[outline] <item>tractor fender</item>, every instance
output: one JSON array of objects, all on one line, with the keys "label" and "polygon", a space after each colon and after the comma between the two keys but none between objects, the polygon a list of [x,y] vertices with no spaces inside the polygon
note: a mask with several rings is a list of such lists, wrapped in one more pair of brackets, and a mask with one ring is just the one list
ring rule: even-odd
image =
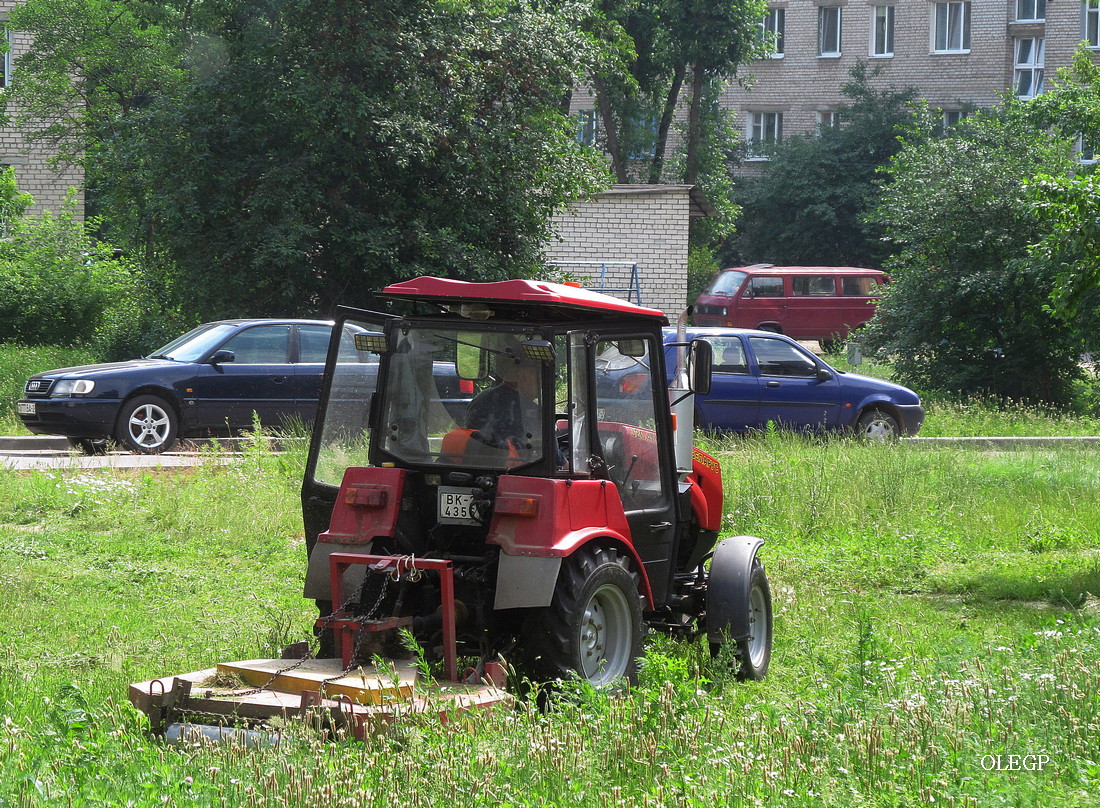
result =
[{"label": "tractor fender", "polygon": [[558,545],[556,554],[534,554],[516,555],[502,551],[499,556],[493,609],[543,607],[551,604],[563,558],[570,556],[582,547],[593,544],[614,548],[629,558],[639,577],[639,593],[644,599],[646,609],[654,609],[654,600],[651,586],[643,563],[635,548],[621,537],[613,536],[593,530],[580,532],[585,536],[573,535],[578,541],[565,545]]},{"label": "tractor fender", "polygon": [[706,604],[707,615],[706,624],[709,641],[713,643],[723,642],[728,634],[729,640],[736,641],[750,636],[750,609],[749,602],[750,575],[753,562],[764,540],[758,537],[742,535],[722,540],[715,548],[710,564],[707,587]]}]

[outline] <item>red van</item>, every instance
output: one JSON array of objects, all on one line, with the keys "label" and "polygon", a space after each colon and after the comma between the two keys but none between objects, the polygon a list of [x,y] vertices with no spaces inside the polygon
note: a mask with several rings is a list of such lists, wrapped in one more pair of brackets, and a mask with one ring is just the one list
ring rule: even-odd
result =
[{"label": "red van", "polygon": [[851,331],[866,324],[874,314],[876,301],[886,280],[885,274],[878,270],[848,267],[778,267],[768,263],[721,270],[699,296],[695,304],[694,325],[700,326],[736,327],[760,329],[784,334],[795,339],[817,339],[827,351]]}]

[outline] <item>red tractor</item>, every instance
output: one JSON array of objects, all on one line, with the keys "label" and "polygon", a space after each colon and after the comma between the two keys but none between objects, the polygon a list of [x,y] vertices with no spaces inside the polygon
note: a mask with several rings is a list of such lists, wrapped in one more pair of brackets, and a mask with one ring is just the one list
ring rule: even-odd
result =
[{"label": "red tractor", "polygon": [[[634,677],[647,628],[688,639],[706,634],[712,650],[731,642],[743,679],[760,679],[769,667],[772,626],[771,598],[757,537],[739,536],[718,541],[723,496],[719,463],[692,445],[692,394],[708,391],[712,349],[707,341],[682,342],[672,388],[666,390],[661,312],[568,285],[522,280],[481,284],[427,277],[388,286],[378,294],[404,315],[339,308],[301,495],[309,556],[304,595],[318,602],[321,659],[292,662],[258,660],[243,676],[263,691],[278,680],[313,674],[314,685],[297,684],[301,704],[263,693],[279,710],[304,710],[329,698],[341,675],[399,655],[411,632],[427,663],[442,663],[451,682],[476,682],[499,670],[502,657],[541,681],[577,676],[599,686]],[[256,699],[257,688],[214,696],[199,673],[131,686],[131,699],[162,724],[173,711],[241,715],[240,695]],[[646,375],[651,396],[624,395],[621,385],[604,383],[610,368]],[[405,691],[344,696],[377,705]],[[189,699],[190,684],[202,684],[204,700]]]},{"label": "red tractor", "polygon": [[[453,566],[457,648],[460,654],[489,662],[501,655],[545,679],[577,675],[598,685],[634,675],[646,627],[687,638],[706,632],[711,643],[735,642],[741,678],[760,679],[769,667],[772,608],[768,582],[758,552],[763,540],[742,535],[716,543],[722,515],[721,473],[716,459],[692,447],[692,393],[709,389],[710,345],[702,340],[682,345],[679,381],[666,393],[661,312],[567,285],[520,280],[481,284],[426,277],[386,287],[379,295],[417,312],[399,316],[340,308],[335,334],[359,331],[353,345],[333,344],[303,488],[303,502],[309,558],[305,595],[317,601],[322,614],[368,614],[368,618],[412,617],[412,630],[425,649],[443,649],[439,576],[425,573],[417,583],[370,574],[370,565],[350,565],[340,586],[350,600],[333,604],[329,557],[336,552],[450,561]],[[618,386],[601,384],[601,373],[611,363],[630,362],[649,377],[652,399],[624,398]],[[472,400],[446,400],[438,388],[440,362],[452,366]]]}]

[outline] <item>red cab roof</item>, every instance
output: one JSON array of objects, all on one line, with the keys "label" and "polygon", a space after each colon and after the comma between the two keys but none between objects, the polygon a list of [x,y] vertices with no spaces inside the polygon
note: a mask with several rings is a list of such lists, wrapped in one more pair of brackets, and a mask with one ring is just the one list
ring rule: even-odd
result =
[{"label": "red cab roof", "polygon": [[[386,286],[379,294],[389,297],[452,306],[464,304],[479,304],[500,309],[498,316],[513,317],[520,313],[529,314],[552,310],[575,317],[584,315],[604,318],[626,316],[656,318],[665,323],[669,322],[662,311],[633,304],[624,300],[577,286],[541,281],[519,279],[496,282],[479,283],[425,276]],[[533,312],[532,307],[548,307]]]}]

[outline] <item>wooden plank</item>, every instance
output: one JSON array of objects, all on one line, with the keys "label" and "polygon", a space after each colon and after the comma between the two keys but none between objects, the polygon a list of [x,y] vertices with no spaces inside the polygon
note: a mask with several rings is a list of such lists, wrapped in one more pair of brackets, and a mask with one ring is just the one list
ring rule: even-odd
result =
[{"label": "wooden plank", "polygon": [[343,675],[343,667],[339,659],[309,659],[300,662],[282,659],[258,659],[217,664],[218,673],[236,676],[253,687],[265,687],[289,693],[323,690],[326,698],[343,696],[359,704],[376,705],[407,700],[413,696],[417,679],[417,670],[414,662],[405,660],[392,660],[392,670],[377,670],[372,666],[362,667]]}]

